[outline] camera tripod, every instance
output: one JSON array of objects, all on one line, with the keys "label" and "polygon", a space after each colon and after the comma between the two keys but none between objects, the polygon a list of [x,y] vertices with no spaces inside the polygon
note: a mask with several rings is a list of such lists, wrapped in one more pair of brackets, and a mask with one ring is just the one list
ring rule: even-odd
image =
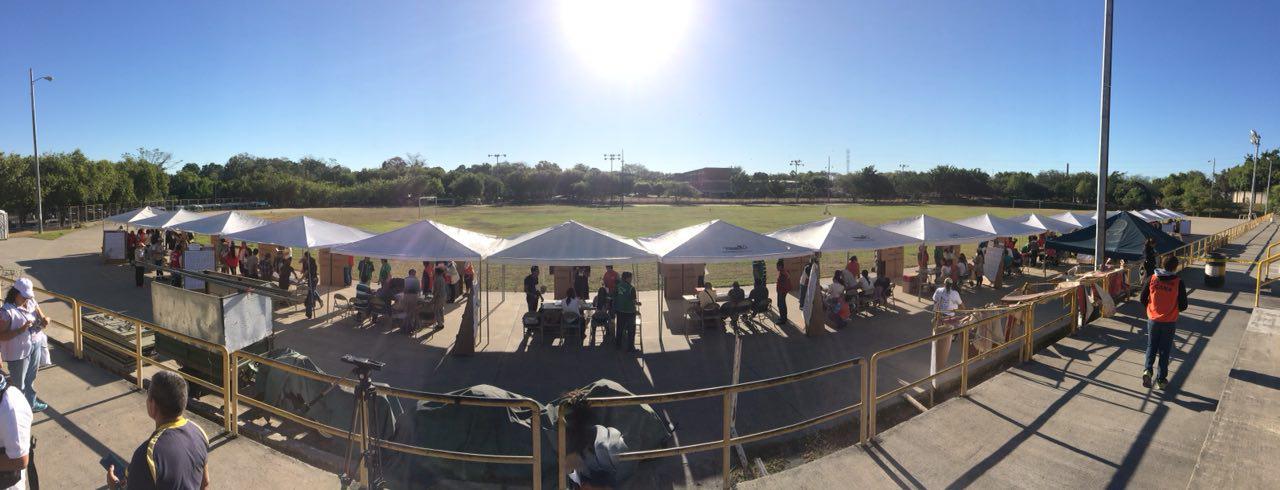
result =
[{"label": "camera tripod", "polygon": [[[350,428],[348,432],[348,446],[344,465],[340,480],[343,488],[381,489],[385,486],[378,446],[378,437],[373,433],[374,429],[370,423],[372,416],[370,408],[377,394],[376,389],[371,380],[369,367],[358,366],[352,371],[359,378],[354,391],[355,401]],[[353,461],[355,465],[355,473],[352,472]],[[359,440],[354,437],[358,430]],[[358,455],[355,451],[358,444],[359,450]],[[358,484],[354,487],[350,486],[353,482]]]}]

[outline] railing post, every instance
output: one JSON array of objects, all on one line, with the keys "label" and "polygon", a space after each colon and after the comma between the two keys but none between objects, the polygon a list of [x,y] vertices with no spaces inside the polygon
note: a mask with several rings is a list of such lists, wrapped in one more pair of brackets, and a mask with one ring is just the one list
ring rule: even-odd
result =
[{"label": "railing post", "polygon": [[565,403],[561,402],[557,407],[556,432],[557,430],[557,488],[560,489],[568,488],[568,484],[566,468],[566,435],[564,409]]},{"label": "railing post", "polygon": [[228,398],[231,405],[232,415],[232,422],[230,428],[232,437],[238,436],[238,413],[239,395],[238,390],[239,360],[238,352],[229,352],[228,356],[231,361],[231,368],[229,369],[232,380],[229,385],[230,391]]},{"label": "railing post", "polygon": [[867,365],[868,371],[867,376],[867,396],[864,408],[866,413],[867,429],[867,440],[868,442],[875,437],[876,431],[876,415],[878,402],[876,374],[876,367],[877,361],[876,354],[872,354]]},{"label": "railing post", "polygon": [[82,313],[78,299],[71,298],[72,314],[73,342],[73,348],[74,356],[78,359],[83,359],[83,336]]},{"label": "railing post", "polygon": [[223,367],[222,371],[223,383],[224,415],[224,427],[227,432],[232,432],[233,428],[236,424],[236,418],[233,407],[233,399],[231,386],[235,384],[232,366],[233,359],[228,350],[224,347],[222,350],[222,361]]},{"label": "railing post", "polygon": [[960,384],[960,390],[959,395],[962,397],[967,396],[968,382],[968,370],[970,359],[970,326],[965,326],[962,332],[962,339],[961,344],[962,354]]},{"label": "railing post", "polygon": [[857,365],[859,373],[860,386],[859,391],[860,401],[862,405],[859,415],[859,443],[865,445],[868,440],[868,426],[867,422],[868,404],[868,370],[865,362],[858,361]]},{"label": "railing post", "polygon": [[731,488],[730,479],[731,457],[731,447],[730,443],[732,438],[731,427],[732,427],[731,418],[732,405],[730,392],[726,392],[722,397],[722,404],[723,446],[721,450],[722,455],[722,488],[727,489]]},{"label": "railing post", "polygon": [[533,490],[540,490],[542,481],[541,433],[541,409],[536,403],[532,403],[533,407],[529,407],[531,415],[532,443],[532,476],[533,480],[532,485]]},{"label": "railing post", "polygon": [[135,351],[136,373],[136,385],[139,390],[143,390],[143,362],[142,358],[143,354],[142,347],[142,331],[143,325],[141,321],[135,321]]},{"label": "railing post", "polygon": [[1018,316],[1020,317],[1023,323],[1024,333],[1024,339],[1023,352],[1021,358],[1022,363],[1031,360],[1033,339],[1033,326],[1031,322],[1031,318],[1029,313],[1031,309],[1030,307],[1026,307]]}]

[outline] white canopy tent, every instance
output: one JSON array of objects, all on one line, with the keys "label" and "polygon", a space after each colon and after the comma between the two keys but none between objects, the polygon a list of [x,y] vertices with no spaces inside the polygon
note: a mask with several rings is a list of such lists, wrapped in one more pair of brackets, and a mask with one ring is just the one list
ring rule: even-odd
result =
[{"label": "white canopy tent", "polygon": [[224,235],[256,228],[270,223],[270,221],[236,211],[229,211],[177,224],[171,227],[175,230],[205,235]]},{"label": "white canopy tent", "polygon": [[1056,215],[1051,215],[1050,218],[1082,228],[1094,225],[1095,223],[1092,214],[1064,212]]},{"label": "white canopy tent", "polygon": [[541,264],[557,266],[579,266],[629,264],[658,261],[656,255],[646,250],[634,240],[623,237],[573,221],[563,223],[499,241],[484,259],[497,264]]},{"label": "white canopy tent", "polygon": [[[1129,213],[1142,219],[1145,221],[1160,221],[1166,219],[1158,215],[1142,210],[1130,210]],[[1108,213],[1108,218],[1112,217]]]},{"label": "white canopy tent", "polygon": [[1159,211],[1162,211],[1176,218],[1180,219],[1184,219],[1188,218],[1188,216],[1179,212],[1171,210],[1172,209],[1163,208]]},{"label": "white canopy tent", "polygon": [[834,217],[778,230],[767,235],[806,249],[824,252],[831,252],[851,250],[875,250],[899,247],[920,243],[918,239],[873,227],[840,217]]},{"label": "white canopy tent", "polygon": [[[430,220],[415,223],[361,240],[333,247],[332,252],[355,257],[367,257],[380,259],[414,261],[474,261],[482,263],[477,269],[483,269],[483,257],[502,240],[496,237],[446,225]],[[491,303],[488,298],[488,270],[484,269],[481,278],[486,284],[484,288],[484,316],[481,320],[488,326],[491,313]]]},{"label": "white canopy tent", "polygon": [[333,247],[331,252],[357,257],[367,257],[380,259],[424,261],[432,260],[447,261],[478,261],[499,242],[499,238],[427,220],[411,224],[398,229],[346,244]]},{"label": "white canopy tent", "polygon": [[1182,219],[1175,214],[1159,209],[1148,209],[1144,211],[1149,214],[1157,216],[1164,220],[1177,219]]},{"label": "white canopy tent", "polygon": [[1065,222],[1035,213],[1012,218],[1010,220],[1062,234],[1070,232],[1082,227]]},{"label": "white canopy tent", "polygon": [[[638,242],[648,250],[659,256],[659,262],[666,264],[699,264],[779,259],[805,256],[813,253],[812,249],[792,244],[782,240],[755,232],[718,219],[647,237],[637,238]],[[663,325],[665,308],[664,278],[659,274],[659,326]]]},{"label": "white canopy tent", "polygon": [[922,214],[916,217],[906,219],[881,225],[880,229],[915,238],[923,243],[940,246],[956,245],[979,242],[995,238],[997,235],[987,231],[975,229]]},{"label": "white canopy tent", "polygon": [[668,264],[697,264],[762,260],[797,257],[812,254],[813,250],[805,247],[797,246],[779,239],[758,233],[718,219],[656,235],[636,239],[644,248],[659,256],[659,261]]},{"label": "white canopy tent", "polygon": [[1044,228],[993,216],[988,213],[954,221],[954,223],[971,228],[993,234],[1000,237],[1009,237],[1035,235],[1047,230]]},{"label": "white canopy tent", "polygon": [[161,210],[149,206],[145,206],[127,212],[118,214],[107,218],[103,221],[110,223],[128,224],[155,216]]},{"label": "white canopy tent", "polygon": [[180,209],[180,210],[160,212],[151,217],[135,221],[131,223],[132,225],[146,228],[173,229],[180,224],[204,218],[205,216],[200,214]]},{"label": "white canopy tent", "polygon": [[297,217],[226,235],[228,240],[238,240],[262,244],[308,249],[327,248],[368,238],[373,235],[358,229],[304,216]]}]

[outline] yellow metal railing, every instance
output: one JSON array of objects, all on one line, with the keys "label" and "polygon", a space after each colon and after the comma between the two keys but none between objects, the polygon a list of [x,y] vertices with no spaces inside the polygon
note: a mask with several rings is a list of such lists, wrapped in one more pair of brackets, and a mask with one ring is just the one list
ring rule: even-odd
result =
[{"label": "yellow metal railing", "polygon": [[[772,378],[710,388],[655,394],[590,398],[584,400],[588,407],[610,407],[685,401],[719,396],[722,401],[722,435],[720,439],[667,448],[623,453],[618,457],[624,461],[635,461],[675,456],[704,451],[721,449],[723,488],[730,488],[731,450],[733,446],[771,438],[801,430],[857,412],[863,418],[868,383],[866,369],[858,369],[858,401],[848,406],[795,423],[746,435],[734,436],[732,432],[733,420],[733,399],[740,393],[785,385],[833,373],[862,367],[863,362],[860,357],[804,371]],[[565,408],[567,401],[559,405],[557,412],[558,485],[562,488],[567,488]],[[859,420],[859,443],[867,440],[866,425]]]}]

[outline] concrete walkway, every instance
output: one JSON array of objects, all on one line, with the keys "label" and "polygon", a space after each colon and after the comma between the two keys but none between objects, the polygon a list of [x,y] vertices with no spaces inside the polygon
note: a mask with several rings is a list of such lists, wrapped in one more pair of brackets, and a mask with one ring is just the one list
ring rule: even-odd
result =
[{"label": "concrete walkway", "polygon": [[[969,397],[952,399],[881,434],[868,448],[850,447],[798,467],[739,485],[743,488],[955,488],[971,486],[1009,488],[1188,487],[1277,486],[1277,478],[1260,465],[1273,461],[1280,438],[1276,431],[1277,367],[1275,328],[1258,326],[1247,331],[1253,298],[1248,264],[1231,264],[1225,289],[1203,290],[1198,269],[1182,273],[1191,291],[1190,305],[1179,321],[1168,392],[1142,388],[1140,379],[1146,339],[1143,309],[1135,302],[1124,304],[1114,318],[1101,320],[1037,354],[1032,361],[1015,367],[972,389]],[[1273,225],[1255,230],[1223,250],[1241,259],[1255,260],[1280,229]],[[1245,472],[1240,464],[1254,461],[1259,471]]]},{"label": "concrete walkway", "polygon": [[[52,349],[54,365],[41,370],[36,383],[39,397],[51,406],[45,411],[34,415],[33,432],[38,441],[36,460],[42,485],[46,488],[102,488],[105,483],[105,471],[97,464],[105,454],[114,453],[127,461],[154,429],[154,422],[146,416],[145,393],[135,389],[134,385],[114,374],[74,358],[70,353],[56,347]],[[228,438],[220,425],[198,416],[189,416],[193,422],[199,423],[211,440],[212,448],[208,465],[212,487],[217,488],[324,488],[337,486],[337,477],[245,438]]]}]

